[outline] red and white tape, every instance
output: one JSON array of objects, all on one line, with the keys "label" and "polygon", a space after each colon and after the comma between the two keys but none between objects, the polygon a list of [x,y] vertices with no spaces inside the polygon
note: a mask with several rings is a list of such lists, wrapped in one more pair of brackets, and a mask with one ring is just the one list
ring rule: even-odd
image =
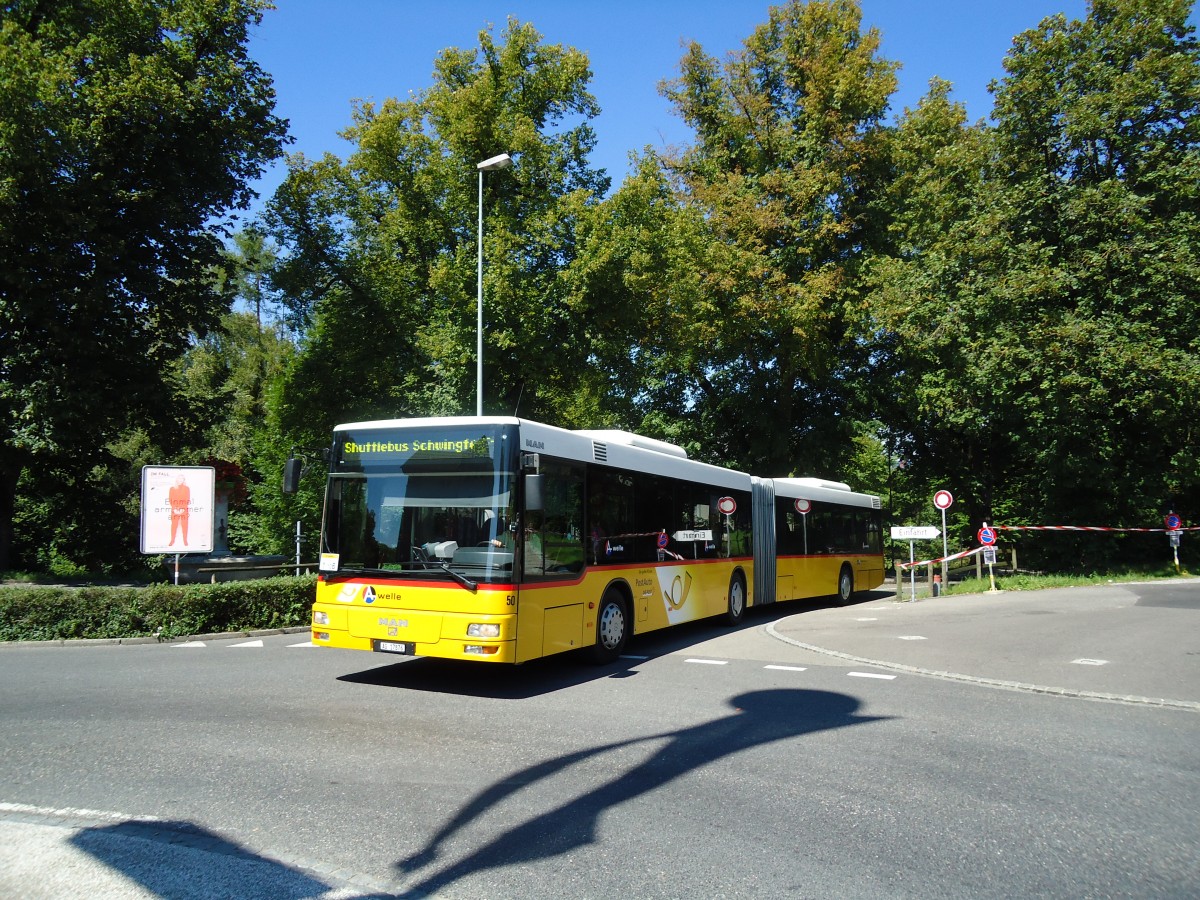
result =
[{"label": "red and white tape", "polygon": [[991,528],[998,530],[1062,531],[1105,532],[1144,532],[1161,533],[1173,531],[1195,531],[1200,530],[1200,526],[1181,527],[1177,529],[1157,528],[1111,527],[1087,526],[1066,526],[1060,525],[1052,526],[1012,525],[992,525]]},{"label": "red and white tape", "polygon": [[930,565],[944,561],[948,562],[976,554],[980,553],[986,548],[980,547],[973,550],[969,550],[947,556],[948,557],[911,562],[900,562],[896,565],[902,570]]}]

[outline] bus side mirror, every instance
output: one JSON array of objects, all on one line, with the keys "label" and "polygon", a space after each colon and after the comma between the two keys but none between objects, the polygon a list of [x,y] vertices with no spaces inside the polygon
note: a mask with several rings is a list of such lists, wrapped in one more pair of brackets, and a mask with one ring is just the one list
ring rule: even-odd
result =
[{"label": "bus side mirror", "polygon": [[544,475],[531,473],[524,476],[525,482],[525,510],[530,511],[540,511],[544,509]]},{"label": "bus side mirror", "polygon": [[298,492],[303,467],[303,463],[301,459],[289,456],[284,465],[282,492],[285,494],[294,494]]}]

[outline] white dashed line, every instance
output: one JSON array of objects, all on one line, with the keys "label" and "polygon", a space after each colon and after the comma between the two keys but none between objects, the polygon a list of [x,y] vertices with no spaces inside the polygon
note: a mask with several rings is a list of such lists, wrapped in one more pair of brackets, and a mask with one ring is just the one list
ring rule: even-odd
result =
[{"label": "white dashed line", "polygon": [[260,648],[264,646],[263,641],[260,639],[228,645],[231,647],[245,647]]},{"label": "white dashed line", "polygon": [[701,659],[697,658],[687,658],[684,662],[699,664],[724,666],[728,664],[728,660]]},{"label": "white dashed line", "polygon": [[863,622],[869,622],[878,621],[878,617],[866,617],[864,618],[857,618],[856,621]]},{"label": "white dashed line", "polygon": [[802,672],[807,671],[806,667],[802,667],[782,665],[767,665],[763,667],[766,669],[784,671]]},{"label": "white dashed line", "polygon": [[625,655],[621,655],[620,658],[623,659],[639,661],[646,661],[651,657],[639,655]]},{"label": "white dashed line", "polygon": [[314,643],[312,641],[303,642],[294,644],[287,645],[290,647],[302,647],[300,648],[309,647],[315,647]]},{"label": "white dashed line", "polygon": [[897,676],[887,674],[858,672],[852,671],[846,674],[851,677],[870,678],[884,680],[895,680]]},{"label": "white dashed line", "polygon": [[912,641],[919,641],[926,640],[925,636],[911,635],[904,636],[899,636],[899,640]]},{"label": "white dashed line", "polygon": [[1073,664],[1095,666],[1102,666],[1108,664],[1107,660],[1085,658],[1081,658],[1072,661]]},{"label": "white dashed line", "polygon": [[202,641],[188,641],[172,645],[173,647],[180,648],[202,648],[206,646],[206,643]]}]

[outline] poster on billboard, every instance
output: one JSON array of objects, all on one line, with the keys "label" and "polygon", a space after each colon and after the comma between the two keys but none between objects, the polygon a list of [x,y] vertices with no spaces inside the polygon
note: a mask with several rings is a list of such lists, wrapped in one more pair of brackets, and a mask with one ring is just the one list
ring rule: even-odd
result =
[{"label": "poster on billboard", "polygon": [[215,490],[215,469],[210,467],[164,466],[146,466],[142,468],[140,552],[144,554],[168,554],[211,553],[213,549]]}]

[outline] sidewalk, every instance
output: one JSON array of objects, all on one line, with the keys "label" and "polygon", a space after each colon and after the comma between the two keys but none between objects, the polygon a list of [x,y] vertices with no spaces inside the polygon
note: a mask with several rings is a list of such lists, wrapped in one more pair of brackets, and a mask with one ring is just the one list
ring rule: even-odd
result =
[{"label": "sidewalk", "polygon": [[767,627],[774,637],[804,649],[890,669],[1015,689],[1200,710],[1200,579],[1190,579],[1038,591],[954,595],[906,602],[906,594],[806,612],[776,621]]}]

